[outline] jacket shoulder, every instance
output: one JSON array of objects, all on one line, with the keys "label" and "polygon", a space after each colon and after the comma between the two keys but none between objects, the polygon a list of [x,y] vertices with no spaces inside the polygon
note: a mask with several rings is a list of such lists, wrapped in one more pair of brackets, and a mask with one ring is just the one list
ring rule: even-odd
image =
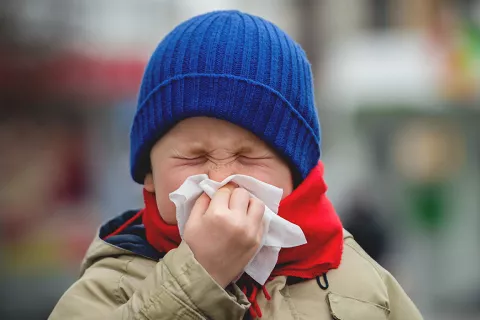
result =
[{"label": "jacket shoulder", "polygon": [[[82,272],[82,276],[65,292],[58,302],[48,320],[65,319],[107,319],[112,312],[114,310],[127,302],[131,295],[134,287],[138,286],[148,272],[146,270],[142,273],[142,261],[147,259],[132,255],[124,254],[111,248],[102,246],[101,253],[92,254],[88,260],[88,264]],[[97,245],[94,240],[94,249]],[[108,251],[112,255],[107,255]]]},{"label": "jacket shoulder", "polygon": [[387,272],[365,252],[357,242],[351,237],[345,237],[342,258],[339,268],[329,271],[327,275],[328,277],[330,289],[333,293],[343,296],[350,297],[363,301],[372,303],[389,309],[389,304],[388,289],[386,284]]},{"label": "jacket shoulder", "polygon": [[122,257],[136,257],[137,255],[125,249],[116,246],[102,240],[97,232],[91,243],[88,248],[80,267],[80,277],[90,268],[98,263],[103,264],[105,260],[111,261],[111,259]]},{"label": "jacket shoulder", "polygon": [[390,319],[390,307],[387,287],[385,283],[381,267],[370,258],[348,233],[345,234],[344,243],[341,263],[337,269],[333,269],[315,279],[304,281],[283,277],[276,278],[267,284],[267,290],[273,298],[281,296],[284,300],[277,302],[279,306],[278,310],[268,310],[268,303],[265,299],[261,299],[261,307],[270,311],[266,313],[266,319],[292,319],[301,314],[303,319],[337,319],[341,320],[358,319],[366,319],[383,320]]},{"label": "jacket shoulder", "polygon": [[[423,318],[414,304],[394,277],[367,254],[355,240],[351,236],[345,238],[344,245],[344,251],[342,257],[342,261],[338,269],[329,271],[328,275],[330,290],[327,295],[327,301],[329,305],[331,313],[340,319],[349,319],[349,317],[342,315],[350,314],[351,310],[362,310],[369,309],[369,314],[375,314],[380,319],[389,319],[393,320],[406,319],[418,320]],[[369,319],[377,318],[369,315]],[[354,305],[359,307],[354,309]]]}]

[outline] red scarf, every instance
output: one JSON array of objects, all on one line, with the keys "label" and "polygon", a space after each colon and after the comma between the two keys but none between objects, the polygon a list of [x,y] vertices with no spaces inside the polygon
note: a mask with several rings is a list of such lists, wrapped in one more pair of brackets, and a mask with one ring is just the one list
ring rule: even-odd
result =
[{"label": "red scarf", "polygon": [[[307,239],[307,244],[292,248],[285,248],[280,250],[278,261],[271,276],[290,276],[307,279],[312,279],[325,273],[329,270],[339,267],[343,246],[343,232],[342,225],[331,203],[326,196],[327,187],[323,179],[324,165],[320,162],[311,172],[299,187],[295,189],[292,193],[280,202],[278,215],[287,220],[301,227]],[[169,225],[164,222],[159,213],[156,203],[155,195],[144,190],[145,209],[143,211],[143,221],[146,231],[147,241],[160,252],[166,252],[177,247],[181,241],[177,225]],[[249,298],[254,310],[251,310],[252,315],[262,316],[255,299],[259,287],[254,286]],[[267,299],[269,298],[268,293],[264,290]]]}]

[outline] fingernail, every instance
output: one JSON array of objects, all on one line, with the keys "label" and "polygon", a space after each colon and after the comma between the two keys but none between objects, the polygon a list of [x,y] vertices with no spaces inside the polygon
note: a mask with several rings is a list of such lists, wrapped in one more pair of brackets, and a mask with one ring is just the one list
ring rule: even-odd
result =
[{"label": "fingernail", "polygon": [[236,183],[232,182],[227,183],[225,186],[222,187],[232,190],[239,187]]}]

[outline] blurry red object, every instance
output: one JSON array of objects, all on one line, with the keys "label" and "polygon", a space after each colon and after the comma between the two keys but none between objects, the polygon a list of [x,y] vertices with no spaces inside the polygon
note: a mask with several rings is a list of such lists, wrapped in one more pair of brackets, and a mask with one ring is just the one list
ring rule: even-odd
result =
[{"label": "blurry red object", "polygon": [[51,99],[60,100],[64,98],[72,98],[96,102],[122,100],[136,95],[143,73],[146,62],[144,59],[136,58],[100,57],[83,54],[67,52],[56,53],[45,57],[36,58],[31,56],[23,56],[10,53],[0,52],[0,87],[5,93],[14,94],[24,99],[34,101],[40,99]]}]

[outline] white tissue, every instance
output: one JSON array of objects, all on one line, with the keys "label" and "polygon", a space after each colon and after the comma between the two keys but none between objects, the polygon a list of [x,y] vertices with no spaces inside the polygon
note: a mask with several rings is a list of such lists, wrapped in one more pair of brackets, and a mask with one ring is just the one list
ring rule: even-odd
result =
[{"label": "white tissue", "polygon": [[261,245],[255,255],[246,267],[244,271],[260,284],[263,285],[271,274],[277,262],[280,249],[283,248],[295,247],[307,243],[305,236],[300,227],[284,219],[277,215],[279,204],[283,194],[283,190],[248,176],[240,175],[232,175],[221,182],[217,182],[209,179],[207,175],[203,174],[189,177],[178,189],[169,195],[170,199],[176,206],[176,216],[180,235],[183,239],[184,228],[189,216],[195,202],[204,191],[211,198],[218,189],[230,182],[233,182],[245,189],[254,197],[260,199],[265,205],[265,211],[263,221],[265,225],[265,230]]}]

